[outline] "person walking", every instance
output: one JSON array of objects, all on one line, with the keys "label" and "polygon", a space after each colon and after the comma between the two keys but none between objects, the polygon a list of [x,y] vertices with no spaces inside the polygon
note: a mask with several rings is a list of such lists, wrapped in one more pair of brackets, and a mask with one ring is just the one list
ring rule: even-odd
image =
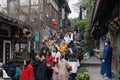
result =
[{"label": "person walking", "polygon": [[34,60],[32,63],[32,65],[34,69],[34,80],[38,80],[37,71],[38,68],[40,64],[40,58],[39,54],[35,53],[34,56],[35,59]]},{"label": "person walking", "polygon": [[70,76],[71,80],[77,80],[75,79],[76,77],[78,68],[80,65],[79,61],[73,53],[71,56],[71,59],[68,60],[68,63],[72,68],[70,72]]},{"label": "person walking", "polygon": [[46,62],[44,54],[40,53],[42,54],[39,54],[39,57],[40,61],[39,59],[40,63],[38,67],[36,73],[37,71],[36,76],[37,74],[37,79],[35,80],[45,80],[46,70]]},{"label": "person walking", "polygon": [[14,79],[12,80],[19,80],[20,79],[20,75],[21,71],[20,64],[18,62],[16,69],[15,76],[14,74]]},{"label": "person walking", "polygon": [[55,62],[55,66],[51,69],[53,69],[53,73],[52,78],[54,80],[58,80],[58,62]]},{"label": "person walking", "polygon": [[65,56],[67,51],[67,44],[66,44],[64,39],[63,39],[60,45],[59,50],[62,56]]},{"label": "person walking", "polygon": [[49,47],[47,46],[47,42],[45,42],[44,41],[43,46],[41,49],[41,53],[44,53],[46,57],[46,53],[49,51]]},{"label": "person walking", "polygon": [[54,47],[53,50],[52,55],[54,58],[54,62],[59,62],[60,60],[61,55],[60,52],[59,52],[57,47]]},{"label": "person walking", "polygon": [[64,37],[65,42],[67,45],[71,42],[71,38],[70,38],[68,33],[66,33],[66,35]]},{"label": "person walking", "polygon": [[110,45],[111,42],[109,41],[105,41],[105,45],[102,58],[101,71],[100,72],[103,77],[105,73],[106,75],[106,80],[110,80],[112,75],[111,74],[111,69],[112,55],[112,47]]},{"label": "person walking", "polygon": [[53,68],[54,64],[54,59],[50,51],[48,51],[46,57],[46,64],[47,66],[46,73],[47,71],[46,76],[46,80],[51,80],[53,72],[52,66]]},{"label": "person walking", "polygon": [[68,68],[69,70],[69,65],[63,56],[62,58],[61,56],[61,59],[59,63],[58,64],[58,80],[68,80],[69,72]]},{"label": "person walking", "polygon": [[24,61],[24,65],[21,72],[20,76],[20,80],[34,80],[34,72],[33,68],[31,64],[31,62],[29,58],[26,58]]},{"label": "person walking", "polygon": [[17,68],[16,60],[14,59],[10,59],[8,63],[8,67],[7,72],[8,76],[10,76],[12,80],[14,80],[14,76],[16,72],[16,66]]}]

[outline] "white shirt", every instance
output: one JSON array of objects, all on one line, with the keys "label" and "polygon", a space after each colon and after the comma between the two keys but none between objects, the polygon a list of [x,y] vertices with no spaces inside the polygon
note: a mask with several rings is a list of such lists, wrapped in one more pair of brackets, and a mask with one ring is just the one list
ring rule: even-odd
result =
[{"label": "white shirt", "polygon": [[65,43],[68,44],[71,42],[71,38],[68,36],[67,38],[65,35],[64,40],[65,38]]},{"label": "white shirt", "polygon": [[72,42],[73,40],[74,34],[72,32],[71,34],[71,38],[70,36],[71,40]]},{"label": "white shirt", "polygon": [[71,69],[70,73],[77,73],[78,68],[80,65],[78,58],[77,61],[68,61],[68,64],[72,67],[72,71]]},{"label": "white shirt", "polygon": [[57,62],[57,57],[59,62],[60,60],[61,55],[59,51],[56,53],[57,52],[52,52],[52,56],[54,57],[54,62]]}]

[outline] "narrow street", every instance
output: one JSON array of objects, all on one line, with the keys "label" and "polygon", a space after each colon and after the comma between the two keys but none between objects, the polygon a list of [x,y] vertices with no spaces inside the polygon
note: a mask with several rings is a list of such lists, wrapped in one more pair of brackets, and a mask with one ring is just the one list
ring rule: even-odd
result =
[{"label": "narrow street", "polygon": [[[120,0],[0,0],[0,80],[58,80],[120,80],[120,5]],[[110,79],[114,77],[116,79]],[[105,75],[104,77],[100,75]]]}]

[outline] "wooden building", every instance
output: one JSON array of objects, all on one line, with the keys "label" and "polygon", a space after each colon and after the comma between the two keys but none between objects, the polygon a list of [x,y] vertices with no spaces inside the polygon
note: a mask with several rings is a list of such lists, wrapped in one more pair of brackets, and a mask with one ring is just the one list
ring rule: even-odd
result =
[{"label": "wooden building", "polygon": [[100,44],[102,49],[102,45],[104,41],[104,40],[109,39],[111,42],[111,44],[113,48],[113,63],[112,67],[115,73],[115,80],[119,80],[120,78],[119,79],[120,71],[120,0],[95,0],[94,7],[93,5],[93,10],[91,22],[90,31],[91,35],[96,42],[97,40],[98,45],[97,48],[100,49]]},{"label": "wooden building", "polygon": [[16,40],[21,36],[19,35],[21,30],[19,26],[18,25],[17,21],[14,19],[10,17],[5,15],[6,14],[0,13],[0,62],[7,63],[11,57],[12,59],[13,57],[13,55],[15,47],[14,44]]}]

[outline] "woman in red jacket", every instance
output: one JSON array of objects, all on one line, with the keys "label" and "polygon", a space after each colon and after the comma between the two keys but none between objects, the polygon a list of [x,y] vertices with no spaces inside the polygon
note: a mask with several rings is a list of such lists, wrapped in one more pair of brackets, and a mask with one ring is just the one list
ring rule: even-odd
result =
[{"label": "woman in red jacket", "polygon": [[47,66],[46,73],[46,80],[51,80],[52,77],[53,71],[52,67],[54,66],[54,59],[50,51],[48,51],[46,57]]},{"label": "woman in red jacket", "polygon": [[30,62],[30,59],[25,59],[24,61],[24,65],[21,72],[20,76],[20,80],[34,80],[34,77],[33,68]]}]

